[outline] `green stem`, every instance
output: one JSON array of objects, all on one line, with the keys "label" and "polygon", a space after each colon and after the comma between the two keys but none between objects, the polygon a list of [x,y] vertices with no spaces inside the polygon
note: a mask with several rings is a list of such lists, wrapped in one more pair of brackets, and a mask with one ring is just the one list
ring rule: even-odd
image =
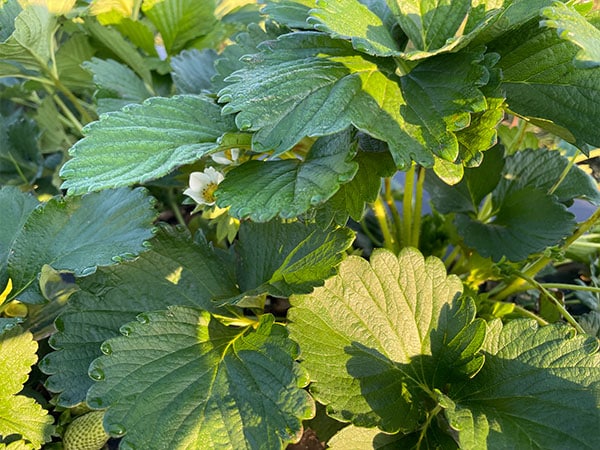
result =
[{"label": "green stem", "polygon": [[456,245],[453,249],[444,260],[444,264],[446,268],[446,270],[450,270],[449,269],[456,259],[456,258],[459,254],[461,250],[460,246]]},{"label": "green stem", "polygon": [[528,282],[533,286],[534,286],[547,296],[552,302],[558,310],[563,318],[576,329],[579,334],[586,334],[579,324],[554,295],[540,283],[534,279],[523,274],[518,275]]},{"label": "green stem", "polygon": [[388,209],[391,213],[392,220],[395,233],[395,238],[399,247],[402,242],[402,220],[397,207],[393,194],[391,186],[391,178],[388,177],[384,179],[384,191],[385,199]]},{"label": "green stem", "polygon": [[174,194],[174,189],[169,189],[168,193],[168,197],[169,205],[176,219],[179,224],[187,228],[187,224],[182,214]]},{"label": "green stem", "polygon": [[574,164],[579,153],[579,151],[576,151],[573,156],[570,160],[568,164],[565,168],[556,182],[551,188],[548,192],[549,195],[552,195],[564,180],[567,176]]},{"label": "green stem", "polygon": [[[600,220],[600,207],[585,222],[581,223],[575,233],[566,240],[563,248],[566,249],[582,236]],[[516,279],[510,285],[500,285],[490,293],[498,300],[502,300],[517,292],[522,290],[522,287],[525,283],[525,279],[521,277]],[[530,278],[534,277],[537,273],[553,261],[552,258],[546,256],[542,256],[525,268],[523,270],[521,275]]]},{"label": "green stem", "polygon": [[140,8],[141,8],[142,0],[136,0],[134,3],[132,10],[131,19],[133,21],[137,21],[139,16]]},{"label": "green stem", "polygon": [[549,322],[523,307],[523,306],[516,304],[514,304],[514,309],[518,311],[520,315],[530,318],[537,321],[539,325],[544,326],[549,325]]},{"label": "green stem", "polygon": [[418,450],[421,449],[422,444],[425,437],[433,419],[442,411],[442,406],[438,403],[433,410],[432,410],[427,414],[427,418],[421,430],[418,441],[415,448]]},{"label": "green stem", "polygon": [[507,155],[511,155],[518,149],[522,142],[525,136],[527,125],[528,125],[526,121],[522,119],[518,119],[519,123],[516,136],[507,149]]},{"label": "green stem", "polygon": [[52,98],[60,109],[61,109],[64,115],[68,120],[69,122],[75,129],[79,135],[83,134],[82,132],[83,126],[79,120],[78,120],[67,106],[58,95],[54,94]]},{"label": "green stem", "polygon": [[557,289],[579,291],[584,291],[596,293],[600,293],[600,287],[583,285],[578,284],[556,283],[540,283],[540,285],[547,289]]},{"label": "green stem", "polygon": [[382,232],[384,239],[384,247],[392,251],[396,252],[396,247],[397,245],[396,240],[390,231],[387,212],[385,206],[384,202],[379,194],[372,207],[374,214],[378,222]]},{"label": "green stem", "polygon": [[403,197],[403,230],[401,243],[406,246],[412,245],[413,198],[414,185],[416,165],[413,163],[405,175],[405,183]]},{"label": "green stem", "polygon": [[420,234],[421,230],[422,208],[423,200],[424,184],[426,171],[423,167],[419,166],[417,170],[417,178],[415,202],[413,213],[412,231],[411,232],[412,236],[412,240],[411,245],[417,248],[419,247]]},{"label": "green stem", "polygon": [[376,238],[373,234],[369,229],[366,223],[364,218],[363,218],[360,223],[361,227],[362,230],[374,245],[376,247],[383,247],[383,242]]}]

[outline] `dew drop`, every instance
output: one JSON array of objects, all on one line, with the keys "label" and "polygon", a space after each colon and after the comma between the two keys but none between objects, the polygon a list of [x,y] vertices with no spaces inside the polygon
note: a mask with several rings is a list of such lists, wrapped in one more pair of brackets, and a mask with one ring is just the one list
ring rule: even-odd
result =
[{"label": "dew drop", "polygon": [[107,342],[103,342],[105,343],[102,343],[100,348],[103,354],[106,355],[111,355],[113,351],[111,345]]},{"label": "dew drop", "polygon": [[92,274],[96,271],[96,267],[94,266],[90,267],[83,268],[80,272],[80,275],[83,276],[87,276]]},{"label": "dew drop", "polygon": [[[112,423],[114,424],[109,424],[107,427],[107,431],[111,436],[116,437],[120,437],[126,434],[127,431],[125,427],[121,424],[117,423]],[[128,443],[128,446],[124,446],[125,442],[121,442],[120,447],[122,449],[126,448],[130,448],[133,449],[133,447],[131,447]]]},{"label": "dew drop", "polygon": [[241,120],[240,120],[238,125],[240,129],[240,130],[245,131],[243,130],[248,130],[252,127],[252,123],[247,119],[243,119]]},{"label": "dew drop", "polygon": [[138,322],[143,323],[141,324],[146,324],[150,322],[150,318],[148,314],[138,314],[136,318]]},{"label": "dew drop", "polygon": [[122,325],[119,330],[122,335],[125,336],[129,336],[133,331],[133,329],[128,325]]},{"label": "dew drop", "polygon": [[104,403],[102,399],[99,397],[95,397],[91,398],[88,398],[86,401],[91,408],[96,408],[101,409],[104,407]]},{"label": "dew drop", "polygon": [[97,381],[101,381],[105,379],[105,375],[103,370],[99,368],[91,368],[89,372],[89,376],[93,379]]}]

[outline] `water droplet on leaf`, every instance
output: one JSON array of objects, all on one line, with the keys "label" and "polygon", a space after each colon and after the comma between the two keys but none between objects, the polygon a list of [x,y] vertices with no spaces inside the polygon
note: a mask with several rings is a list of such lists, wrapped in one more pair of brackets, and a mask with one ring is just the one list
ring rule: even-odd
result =
[{"label": "water droplet on leaf", "polygon": [[119,330],[122,335],[124,336],[128,336],[132,333],[133,329],[128,325],[122,325]]},{"label": "water droplet on leaf", "polygon": [[150,322],[150,318],[148,314],[138,314],[136,318],[138,322],[143,323],[141,324],[146,324]]},{"label": "water droplet on leaf", "polygon": [[105,375],[103,370],[99,368],[92,368],[89,372],[89,376],[93,379],[97,381],[101,381],[105,379]]},{"label": "water droplet on leaf", "polygon": [[[114,423],[112,424],[108,424],[107,429],[107,431],[111,436],[116,437],[120,437],[126,434],[126,429],[122,424]],[[127,446],[124,446],[125,442],[121,442],[120,449],[129,448],[133,449],[130,444],[127,444]]]},{"label": "water droplet on leaf", "polygon": [[111,355],[112,353],[112,348],[110,344],[106,342],[105,342],[101,344],[101,350],[104,355]]}]

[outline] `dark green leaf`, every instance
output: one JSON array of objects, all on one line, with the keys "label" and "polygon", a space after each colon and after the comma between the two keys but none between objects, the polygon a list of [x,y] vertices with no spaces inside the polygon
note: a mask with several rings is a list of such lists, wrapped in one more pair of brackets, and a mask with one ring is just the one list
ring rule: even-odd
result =
[{"label": "dark green leaf", "polygon": [[35,123],[24,116],[22,111],[18,110],[8,116],[0,115],[0,184],[20,185],[29,186],[41,175],[43,160],[38,146],[37,137],[39,133]]},{"label": "dark green leaf", "polygon": [[600,31],[589,22],[573,6],[569,6],[559,2],[555,2],[552,7],[545,8],[542,13],[546,20],[541,21],[540,25],[556,29],[560,37],[573,43],[581,48],[574,60],[576,67],[581,68],[588,68],[600,66]]},{"label": "dark green leaf", "polygon": [[[93,74],[93,80],[96,85],[102,92],[98,101],[98,113],[100,114],[120,109],[128,104],[135,103],[141,103],[152,95],[142,80],[128,67],[113,60],[104,60],[94,57],[89,61],[84,63],[83,67]],[[102,103],[107,97],[117,99],[111,102],[111,109],[106,108],[106,102]]]},{"label": "dark green leaf", "polygon": [[243,221],[239,233],[239,241],[236,247],[238,258],[237,272],[240,289],[247,296],[268,293],[275,296],[287,297],[294,293],[306,293],[311,291],[313,287],[323,284],[324,280],[334,274],[337,266],[344,256],[344,252],[351,244],[354,237],[351,231],[344,228],[323,230],[315,225],[306,225],[298,222],[285,224],[277,221],[262,224]]},{"label": "dark green leaf", "polygon": [[357,171],[357,164],[351,161],[353,150],[352,133],[348,131],[343,133],[321,138],[316,141],[304,161],[293,159],[266,161],[253,160],[245,163],[229,172],[216,192],[217,202],[220,207],[230,206],[230,213],[236,218],[249,218],[254,221],[263,222],[271,220],[277,215],[283,218],[293,218],[305,213],[311,208],[323,203],[333,196],[339,190],[340,185],[352,179]]},{"label": "dark green leaf", "polygon": [[2,220],[2,226],[0,229],[0,288],[3,290],[7,283],[8,279],[7,265],[11,250],[17,237],[21,231],[31,213],[39,203],[34,196],[21,192],[18,188],[6,186],[0,189],[0,209],[3,213]]},{"label": "dark green leaf", "polygon": [[204,91],[211,90],[212,86],[211,78],[215,75],[214,63],[217,57],[217,53],[209,49],[201,51],[194,49],[186,50],[171,58],[172,77],[178,93],[185,94],[200,94]]},{"label": "dark green leaf", "polygon": [[54,198],[44,205],[31,213],[12,243],[8,260],[8,272],[14,286],[11,297],[18,296],[21,301],[34,303],[42,301],[36,281],[43,264],[51,265],[55,269],[65,269],[73,271],[77,275],[87,275],[94,271],[98,265],[111,265],[121,258],[131,257],[145,250],[143,243],[152,237],[152,223],[155,217],[151,199],[143,189],[122,189],[91,194],[81,197]]},{"label": "dark green leaf", "polygon": [[84,130],[87,136],[72,147],[71,152],[73,158],[62,167],[61,174],[66,180],[62,187],[69,190],[69,194],[77,194],[114,187],[124,186],[156,179],[167,174],[178,166],[196,161],[205,155],[218,149],[217,141],[224,133],[235,129],[232,118],[222,117],[220,107],[207,97],[188,95],[168,98],[157,97],[146,100],[142,105],[130,105],[123,110],[105,115],[99,121],[89,124]]},{"label": "dark green leaf", "polygon": [[339,190],[331,199],[327,204],[336,211],[340,211],[351,216],[354,220],[359,221],[361,220],[365,211],[365,207],[367,203],[371,203],[375,201],[380,190],[382,178],[392,176],[396,171],[394,163],[389,152],[385,152],[377,153],[373,152],[359,151],[354,160],[358,165],[358,171],[351,181],[342,185]]},{"label": "dark green leaf", "polygon": [[[555,184],[569,164],[569,160],[556,151],[536,150],[526,150],[507,157],[499,184],[494,194],[498,202],[502,203],[503,199],[512,192],[527,187],[532,187],[544,192],[550,192]],[[600,205],[600,195],[595,180],[577,166],[572,166],[563,180],[553,193],[557,196],[560,202],[568,203],[577,198],[584,198],[595,205]]]},{"label": "dark green leaf", "polygon": [[[257,151],[275,150],[276,155],[286,151],[306,136],[322,136],[340,131],[353,124],[362,131],[387,142],[398,166],[405,166],[412,159],[429,166],[433,163],[433,154],[453,161],[458,155],[458,142],[453,132],[466,127],[470,120],[470,113],[485,110],[486,102],[478,87],[486,83],[488,78],[487,69],[479,64],[482,60],[482,53],[466,53],[440,56],[423,62],[407,75],[399,78],[394,75],[395,65],[387,59],[369,57],[356,53],[345,41],[329,39],[320,33],[298,32],[263,44],[263,53],[246,57],[247,67],[234,73],[228,80],[234,83],[220,91],[220,100],[228,102],[223,113],[237,113],[236,122],[241,129],[255,131],[253,145]],[[440,85],[440,73],[444,73],[444,83]]]},{"label": "dark green leaf", "polygon": [[596,130],[598,126],[598,104],[600,104],[600,67],[588,69],[578,69],[572,62],[579,49],[569,42],[559,38],[554,30],[540,29],[536,24],[519,29],[514,32],[504,36],[490,48],[501,55],[498,65],[503,71],[502,87],[505,91],[508,107],[517,114],[550,122],[536,121],[539,126],[552,128],[553,132],[560,133],[559,127],[563,129],[562,136],[580,146],[587,144],[600,146],[600,138]]},{"label": "dark green leaf", "polygon": [[[301,344],[303,363],[311,378],[311,391],[318,401],[327,405],[329,414],[343,421],[350,421],[359,426],[377,426],[386,432],[415,431],[426,412],[421,403],[435,388],[457,378],[472,376],[481,366],[483,359],[477,354],[485,336],[485,323],[479,319],[473,321],[475,309],[473,302],[452,302],[463,288],[460,280],[454,276],[447,276],[442,262],[436,258],[425,259],[416,249],[403,249],[399,257],[386,250],[374,251],[370,263],[359,257],[350,257],[342,263],[339,274],[309,295],[291,297],[292,308],[289,312],[291,337]],[[423,384],[429,388],[427,395],[422,389]]]},{"label": "dark green leaf", "polygon": [[574,336],[573,330],[565,326],[551,325],[539,328],[533,320],[514,320],[503,326],[498,319],[493,323],[488,332],[484,349],[486,363],[474,379],[452,385],[448,395],[454,399],[455,405],[450,404],[445,413],[451,426],[457,431],[460,449],[505,448],[561,449],[567,448],[596,449],[600,446],[600,434],[593,432],[600,421],[600,356],[597,351],[599,342],[594,338],[583,336]]},{"label": "dark green leaf", "polygon": [[63,84],[70,89],[77,91],[85,91],[93,87],[91,76],[86,70],[82,68],[82,63],[91,59],[97,50],[89,43],[89,38],[82,33],[74,33],[67,41],[61,44],[56,53],[56,64],[58,71],[58,77]]},{"label": "dark green leaf", "polygon": [[314,415],[314,402],[302,388],[307,381],[294,361],[298,356],[297,346],[288,338],[286,328],[275,323],[272,316],[263,314],[256,328],[227,327],[206,312],[188,307],[172,307],[164,312],[145,313],[122,329],[124,336],[108,340],[102,345],[105,355],[95,360],[90,367],[90,375],[98,381],[89,391],[87,401],[94,408],[108,408],[103,423],[110,434],[122,436],[121,445],[137,448],[170,448],[241,449],[282,448],[283,444],[298,440],[302,432],[302,420]]},{"label": "dark green leaf", "polygon": [[48,354],[39,365],[44,372],[50,375],[46,383],[48,390],[59,393],[57,402],[64,406],[72,406],[84,401],[86,393],[93,382],[87,374],[88,368],[93,359],[101,355],[100,346],[103,341],[119,335],[119,329],[124,323],[135,320],[136,316],[144,311],[161,310],[170,305],[180,305],[195,306],[211,312],[226,314],[227,310],[217,309],[212,299],[235,295],[239,292],[226,267],[206,244],[195,245],[185,233],[162,229],[152,242],[152,248],[133,261],[106,268],[101,268],[94,274],[79,281],[80,290],[69,299],[68,305],[57,321],[58,333],[51,338],[51,344],[57,351]]},{"label": "dark green leaf", "polygon": [[316,6],[316,0],[264,0],[265,5],[261,12],[276,22],[291,28],[302,29],[312,29],[313,25],[308,23],[309,14],[310,10]]},{"label": "dark green leaf", "polygon": [[503,198],[493,219],[485,223],[463,214],[456,216],[456,227],[467,245],[475,249],[484,257],[491,257],[495,262],[504,257],[511,261],[520,261],[525,259],[530,255],[541,251],[550,246],[558,244],[561,240],[573,232],[575,225],[574,215],[569,212],[565,206],[546,193],[530,187],[512,191]]}]

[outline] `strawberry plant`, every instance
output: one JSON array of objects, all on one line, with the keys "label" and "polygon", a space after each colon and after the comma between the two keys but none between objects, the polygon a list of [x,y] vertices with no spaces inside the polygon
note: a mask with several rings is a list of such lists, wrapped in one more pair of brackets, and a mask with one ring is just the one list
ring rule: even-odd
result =
[{"label": "strawberry plant", "polygon": [[532,0],[411,1],[391,0],[267,0],[5,1],[0,6],[0,284],[0,448],[279,449],[316,438],[317,446],[335,449],[399,448],[599,448],[600,407],[600,312],[597,273],[600,193],[594,176],[600,138],[597,106],[600,102],[600,17],[591,2]]}]

